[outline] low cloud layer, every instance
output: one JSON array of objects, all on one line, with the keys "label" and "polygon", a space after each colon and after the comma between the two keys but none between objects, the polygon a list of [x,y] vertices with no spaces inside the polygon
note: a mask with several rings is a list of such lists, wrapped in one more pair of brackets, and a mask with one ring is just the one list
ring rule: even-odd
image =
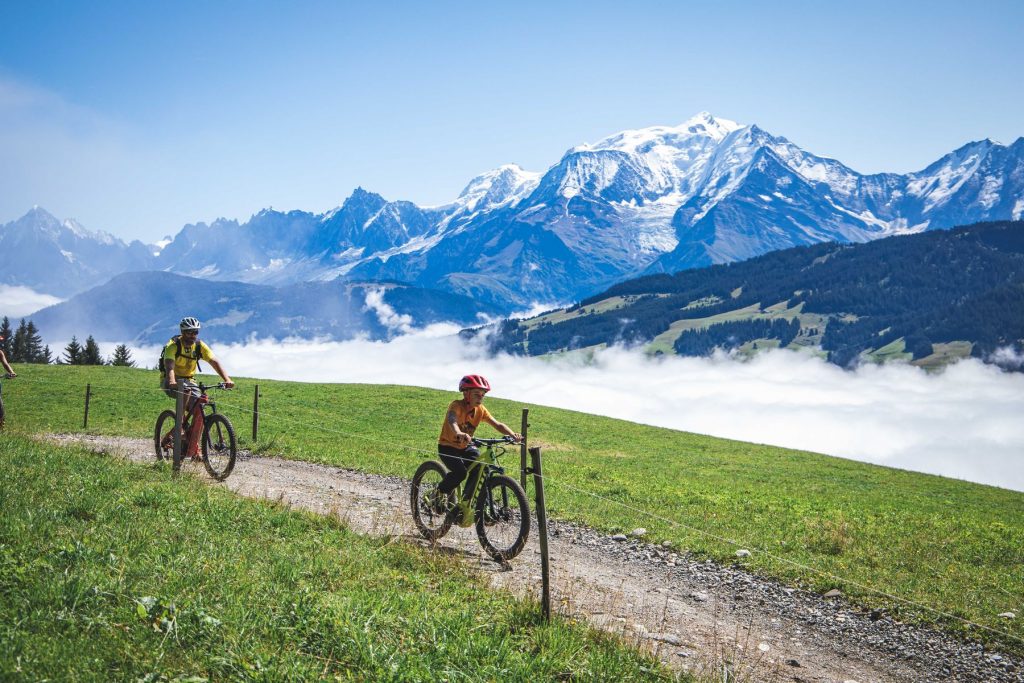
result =
[{"label": "low cloud layer", "polygon": [[0,285],[0,316],[5,315],[12,319],[27,316],[45,307],[60,303],[62,299],[49,295],[37,292],[28,287],[20,286]]},{"label": "low cloud layer", "polygon": [[639,353],[620,349],[605,350],[586,363],[580,357],[549,360],[504,356],[489,359],[477,345],[461,342],[451,327],[437,326],[384,343],[360,340],[345,342],[260,342],[214,348],[233,375],[316,382],[391,383],[453,390],[460,376],[472,372],[487,375],[498,397],[616,417],[638,422],[747,441],[804,449],[858,460],[1024,490],[1024,376],[972,361],[962,362],[934,375],[910,366],[867,366],[851,373],[806,355],[790,352],[767,352],[746,363],[723,357],[650,359]]}]

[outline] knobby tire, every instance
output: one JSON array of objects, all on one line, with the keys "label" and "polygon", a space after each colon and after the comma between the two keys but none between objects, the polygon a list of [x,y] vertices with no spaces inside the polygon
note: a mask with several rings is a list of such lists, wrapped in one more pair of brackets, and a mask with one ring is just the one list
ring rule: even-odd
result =
[{"label": "knobby tire", "polygon": [[223,481],[230,475],[236,462],[237,444],[235,433],[230,420],[222,414],[213,414],[204,416],[204,425],[202,445],[203,463],[210,476],[218,481]]},{"label": "knobby tire", "polygon": [[[433,509],[429,502],[429,498],[449,471],[441,462],[431,460],[421,464],[414,475],[411,486],[410,499],[412,516],[417,528],[426,539],[433,542],[443,537],[449,530],[453,522],[452,515],[446,511]],[[454,503],[454,493],[449,495],[448,504]]]},{"label": "knobby tire", "polygon": [[169,435],[173,435],[173,431],[175,422],[175,412],[171,410],[165,410],[157,417],[154,433],[154,443],[156,456],[157,460],[173,461],[173,438],[172,438],[170,447],[165,450],[162,446],[162,442],[165,437]]},{"label": "knobby tire", "polygon": [[530,512],[525,492],[519,482],[505,475],[492,475],[485,481],[476,501],[476,530],[481,544],[491,557],[500,562],[511,560],[522,551],[528,538],[530,527]]}]

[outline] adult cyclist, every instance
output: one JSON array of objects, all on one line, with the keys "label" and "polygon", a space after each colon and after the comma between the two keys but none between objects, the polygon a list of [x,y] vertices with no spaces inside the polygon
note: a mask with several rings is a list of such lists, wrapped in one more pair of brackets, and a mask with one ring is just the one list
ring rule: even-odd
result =
[{"label": "adult cyclist", "polygon": [[[0,364],[2,364],[5,374],[5,379],[10,379],[18,376],[9,363],[4,352],[0,349]],[[0,429],[3,428],[5,420],[5,411],[2,399],[2,393],[0,393]],[[5,337],[0,334],[0,342],[4,341]],[[2,391],[2,387],[0,387],[0,391]]]},{"label": "adult cyclist", "polygon": [[[201,324],[195,317],[185,317],[179,322],[180,335],[171,338],[165,346],[160,358],[165,371],[164,391],[169,397],[176,399],[176,395],[179,390],[186,394],[185,414],[193,410],[200,395],[201,391],[193,379],[201,361],[207,361],[221,378],[227,389],[233,388],[234,384],[216,357],[205,343],[198,339]],[[189,451],[185,456],[198,458],[203,427],[202,410],[197,410],[193,419]]]}]

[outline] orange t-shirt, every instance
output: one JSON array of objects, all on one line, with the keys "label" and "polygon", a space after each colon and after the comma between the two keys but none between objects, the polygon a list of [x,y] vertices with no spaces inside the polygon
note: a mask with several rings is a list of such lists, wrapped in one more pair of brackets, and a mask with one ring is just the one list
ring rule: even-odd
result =
[{"label": "orange t-shirt", "polygon": [[439,440],[439,444],[463,449],[464,445],[458,442],[455,437],[455,431],[449,423],[448,414],[454,413],[456,421],[461,431],[471,436],[474,434],[476,428],[483,419],[492,417],[489,412],[482,404],[471,409],[462,399],[451,402],[446,412]]}]

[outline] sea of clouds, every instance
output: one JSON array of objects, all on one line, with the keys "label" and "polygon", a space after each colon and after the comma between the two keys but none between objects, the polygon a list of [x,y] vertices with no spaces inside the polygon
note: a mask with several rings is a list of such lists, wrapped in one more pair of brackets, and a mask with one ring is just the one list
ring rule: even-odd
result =
[{"label": "sea of clouds", "polygon": [[[787,351],[767,351],[746,362],[722,355],[709,358],[649,357],[638,351],[614,348],[592,354],[549,359],[486,355],[481,342],[460,340],[455,326],[439,325],[402,334],[390,341],[256,341],[233,345],[214,345],[214,350],[233,376],[316,382],[401,384],[453,390],[464,373],[481,373],[491,381],[494,396],[620,418],[637,422],[752,442],[797,448],[888,466],[936,474],[1024,491],[1024,374],[1007,372],[974,360],[960,362],[936,374],[906,365],[867,365],[849,372],[809,355]],[[156,349],[136,349],[135,359],[157,358]],[[515,425],[516,416],[497,416]]]}]

